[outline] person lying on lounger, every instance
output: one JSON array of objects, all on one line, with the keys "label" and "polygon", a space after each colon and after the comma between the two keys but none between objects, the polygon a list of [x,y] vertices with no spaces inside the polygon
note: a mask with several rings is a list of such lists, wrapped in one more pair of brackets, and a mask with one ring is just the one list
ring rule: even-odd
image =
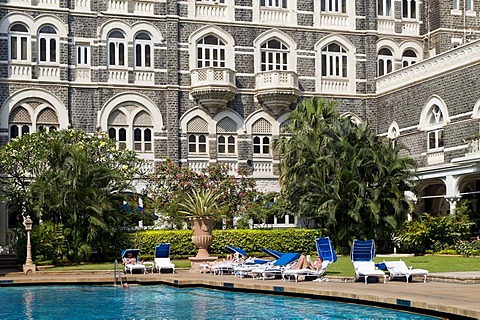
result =
[{"label": "person lying on lounger", "polygon": [[321,268],[322,266],[322,260],[319,256],[313,263],[310,259],[310,256],[301,255],[298,260],[296,265],[290,269],[296,270],[294,269],[302,269],[307,268],[313,270],[317,270]]},{"label": "person lying on lounger", "polygon": [[140,260],[139,262],[135,257],[133,257],[131,253],[128,253],[123,259],[123,263],[124,265],[133,264],[133,265],[137,264],[141,264]]}]

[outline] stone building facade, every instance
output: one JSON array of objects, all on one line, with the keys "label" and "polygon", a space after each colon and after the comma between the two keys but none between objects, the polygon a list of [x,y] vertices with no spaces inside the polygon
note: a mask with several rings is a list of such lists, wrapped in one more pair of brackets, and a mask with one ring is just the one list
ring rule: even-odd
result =
[{"label": "stone building facade", "polygon": [[[0,0],[0,143],[43,128],[49,130],[72,127],[91,132],[104,131],[117,141],[118,147],[132,149],[151,163],[169,157],[193,168],[201,168],[211,163],[227,163],[233,174],[240,168],[248,168],[262,190],[278,190],[279,157],[272,152],[271,142],[282,133],[282,125],[297,102],[306,97],[319,96],[337,100],[340,113],[351,116],[356,121],[369,121],[378,134],[406,144],[417,161],[422,198],[415,200],[427,210],[452,210],[463,193],[476,195],[475,160],[478,144],[464,142],[478,132],[479,103],[477,72],[479,66],[478,41],[480,6],[472,0],[119,0]],[[5,205],[0,216],[0,230],[9,230]],[[0,231],[0,244],[8,243],[7,231]]]}]

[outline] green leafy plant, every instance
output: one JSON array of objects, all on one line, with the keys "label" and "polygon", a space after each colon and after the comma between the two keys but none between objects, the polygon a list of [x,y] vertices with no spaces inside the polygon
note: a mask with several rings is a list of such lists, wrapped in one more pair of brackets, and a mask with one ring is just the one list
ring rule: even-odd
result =
[{"label": "green leafy plant", "polygon": [[221,198],[221,194],[217,193],[213,190],[193,190],[187,194],[179,204],[180,209],[179,213],[189,218],[197,217],[212,218],[218,218],[222,213],[224,203],[219,203],[219,199]]}]

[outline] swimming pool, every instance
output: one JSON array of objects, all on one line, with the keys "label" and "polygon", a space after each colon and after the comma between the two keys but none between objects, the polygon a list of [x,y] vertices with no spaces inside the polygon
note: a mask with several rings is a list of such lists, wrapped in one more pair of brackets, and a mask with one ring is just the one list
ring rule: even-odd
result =
[{"label": "swimming pool", "polygon": [[0,301],[4,302],[1,309],[2,319],[146,319],[381,319],[438,319],[431,317],[386,309],[320,300],[261,294],[215,290],[200,288],[178,288],[160,285],[153,286],[131,286],[127,289],[110,286],[54,286],[32,287],[0,287]]}]

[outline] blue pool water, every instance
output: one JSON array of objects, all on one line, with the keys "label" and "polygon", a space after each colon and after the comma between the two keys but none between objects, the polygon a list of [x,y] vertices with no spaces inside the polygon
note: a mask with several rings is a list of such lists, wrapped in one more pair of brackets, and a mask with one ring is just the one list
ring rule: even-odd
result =
[{"label": "blue pool water", "polygon": [[179,288],[160,285],[156,286],[131,286],[127,289],[110,286],[54,286],[32,287],[0,287],[1,319],[145,319],[406,319],[436,319],[431,317],[378,308],[311,299],[249,293],[213,290],[201,288]]}]

